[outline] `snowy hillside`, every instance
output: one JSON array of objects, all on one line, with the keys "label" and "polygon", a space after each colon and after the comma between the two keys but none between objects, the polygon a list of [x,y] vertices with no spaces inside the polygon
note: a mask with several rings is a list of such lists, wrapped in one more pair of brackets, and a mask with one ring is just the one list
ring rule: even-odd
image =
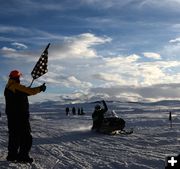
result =
[{"label": "snowy hillside", "polygon": [[[57,102],[47,102],[42,104],[31,105],[31,122],[33,138],[33,146],[30,155],[34,158],[35,162],[31,165],[10,163],[6,161],[7,149],[7,126],[6,117],[4,113],[0,119],[0,131],[1,135],[0,140],[0,168],[3,169],[32,169],[109,169],[107,168],[116,169],[163,169],[165,165],[165,157],[171,155],[176,155],[180,153],[180,113],[178,105],[173,108],[164,104],[143,104],[133,103],[111,102],[107,102],[109,109],[117,111],[115,112],[126,121],[126,128],[134,128],[134,133],[130,135],[114,135],[114,136],[92,133],[90,130],[92,123],[91,114],[93,110],[94,104],[90,103],[78,105],[62,105]],[[86,114],[81,116],[75,115],[65,116],[65,106],[83,107]],[[168,117],[169,110],[172,110],[173,118],[173,127],[170,128]]]}]

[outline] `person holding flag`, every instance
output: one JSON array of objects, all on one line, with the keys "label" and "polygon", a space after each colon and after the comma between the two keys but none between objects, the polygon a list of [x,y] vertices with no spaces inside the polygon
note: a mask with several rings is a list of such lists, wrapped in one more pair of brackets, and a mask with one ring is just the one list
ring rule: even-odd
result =
[{"label": "person holding flag", "polygon": [[29,157],[29,153],[32,145],[32,140],[31,129],[29,121],[29,107],[28,96],[34,95],[43,91],[43,93],[46,89],[45,83],[42,85],[38,87],[30,88],[20,84],[20,82],[21,72],[17,70],[12,70],[9,75],[9,79],[5,88],[4,93],[6,104],[6,110],[5,110],[7,115],[8,125],[9,140],[8,145],[8,155],[6,159],[9,161],[13,161],[27,163],[32,163],[33,159]]},{"label": "person holding flag", "polygon": [[11,71],[9,75],[9,79],[5,88],[4,93],[6,105],[6,111],[8,123],[9,142],[8,143],[8,154],[6,159],[9,161],[13,161],[27,163],[32,163],[33,159],[29,157],[29,153],[32,145],[32,140],[31,129],[29,119],[29,107],[28,96],[34,95],[46,90],[46,86],[45,83],[42,85],[37,87],[31,88],[33,81],[48,72],[47,66],[48,58],[48,49],[50,45],[50,43],[49,43],[40,57],[36,64],[31,73],[31,75],[33,79],[29,87],[20,84],[20,79],[21,75],[22,75],[20,71],[16,70]]}]

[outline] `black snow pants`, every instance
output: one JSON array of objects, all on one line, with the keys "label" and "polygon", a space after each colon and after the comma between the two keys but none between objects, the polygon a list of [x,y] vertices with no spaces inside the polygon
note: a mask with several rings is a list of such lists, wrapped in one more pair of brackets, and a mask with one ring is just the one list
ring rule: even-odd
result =
[{"label": "black snow pants", "polygon": [[8,141],[8,155],[12,157],[24,157],[28,156],[30,150],[32,146],[32,138],[30,125],[29,121],[29,117],[17,117],[8,115],[7,117],[8,121],[9,143]]}]

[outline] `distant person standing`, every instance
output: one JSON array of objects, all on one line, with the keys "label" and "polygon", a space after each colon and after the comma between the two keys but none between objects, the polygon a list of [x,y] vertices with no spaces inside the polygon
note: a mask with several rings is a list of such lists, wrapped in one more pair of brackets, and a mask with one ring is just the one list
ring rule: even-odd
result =
[{"label": "distant person standing", "polygon": [[20,77],[22,74],[17,70],[13,70],[9,75],[9,79],[5,88],[4,93],[6,106],[5,111],[7,116],[8,124],[8,132],[9,136],[8,149],[8,155],[6,159],[9,161],[13,161],[27,163],[32,163],[33,159],[29,157],[29,153],[32,145],[32,138],[30,125],[29,120],[29,107],[28,96],[37,94],[38,93],[42,91],[45,92],[46,88],[45,84],[42,85],[38,87],[32,88],[27,87],[20,84]]},{"label": "distant person standing", "polygon": [[172,114],[170,110],[169,115],[170,126],[172,129]]},{"label": "distant person standing", "polygon": [[78,115],[81,115],[81,112],[79,107],[78,110]]},{"label": "distant person standing", "polygon": [[69,113],[69,107],[66,107],[66,114],[68,117]]},{"label": "distant person standing", "polygon": [[169,115],[169,121],[172,121],[172,114],[170,110]]},{"label": "distant person standing", "polygon": [[76,108],[74,106],[72,109],[72,114],[75,115],[76,115]]},{"label": "distant person standing", "polygon": [[81,110],[80,114],[83,115],[85,114],[83,108],[81,106]]}]

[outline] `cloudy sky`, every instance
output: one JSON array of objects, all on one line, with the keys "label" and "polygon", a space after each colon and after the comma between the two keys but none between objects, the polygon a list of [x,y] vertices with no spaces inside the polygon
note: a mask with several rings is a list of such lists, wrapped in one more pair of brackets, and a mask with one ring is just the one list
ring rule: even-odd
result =
[{"label": "cloudy sky", "polygon": [[23,74],[21,81],[24,85],[28,86],[32,79],[31,72],[37,60],[48,43],[52,43],[49,49],[49,54],[48,73],[35,81],[33,87],[46,82],[47,86],[47,92],[33,97],[32,100],[41,101],[47,100],[74,101],[83,101],[104,99],[109,100],[150,101],[165,99],[180,99],[180,0],[85,0],[38,0],[7,0],[0,3],[0,97],[3,98],[3,91],[10,71],[16,69],[20,70]]}]

